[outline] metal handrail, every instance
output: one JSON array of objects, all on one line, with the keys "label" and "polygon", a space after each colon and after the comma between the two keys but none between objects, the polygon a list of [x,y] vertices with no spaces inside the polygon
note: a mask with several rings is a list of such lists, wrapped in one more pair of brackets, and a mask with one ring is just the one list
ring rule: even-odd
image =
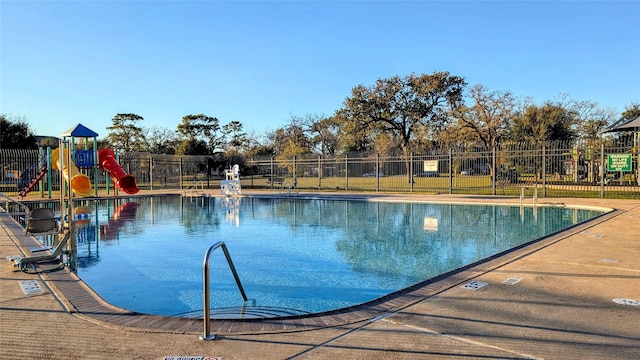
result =
[{"label": "metal handrail", "polygon": [[[8,207],[8,203],[11,202],[16,204],[23,209],[24,212],[15,213],[11,213],[7,212],[7,214],[11,216],[20,215],[28,215],[30,211],[29,207],[23,203],[14,199],[13,199],[5,194],[4,192],[0,192],[0,198],[4,198],[7,205],[4,206]],[[8,209],[4,209],[7,210],[8,212]]]},{"label": "metal handrail", "polygon": [[224,253],[235,280],[245,303],[248,299],[243,288],[226,246],[223,241],[219,241],[210,247],[205,254],[204,258],[203,271],[204,311],[203,321],[204,323],[204,332],[199,338],[202,340],[211,340],[215,339],[215,334],[210,334],[210,307],[209,260],[212,252],[219,247],[222,247]]}]

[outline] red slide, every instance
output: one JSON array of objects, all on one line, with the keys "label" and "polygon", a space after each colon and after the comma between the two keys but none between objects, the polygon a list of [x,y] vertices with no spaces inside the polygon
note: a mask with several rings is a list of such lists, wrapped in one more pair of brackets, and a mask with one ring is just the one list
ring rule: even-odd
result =
[{"label": "red slide", "polygon": [[140,189],[137,187],[135,177],[125,172],[115,158],[113,150],[105,148],[98,150],[99,167],[104,168],[119,189],[129,194],[133,194],[138,193]]}]

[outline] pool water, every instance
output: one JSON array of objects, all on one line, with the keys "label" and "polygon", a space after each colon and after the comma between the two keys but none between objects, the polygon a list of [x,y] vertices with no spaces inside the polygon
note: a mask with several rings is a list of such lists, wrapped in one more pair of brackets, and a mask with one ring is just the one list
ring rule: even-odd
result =
[{"label": "pool water", "polygon": [[179,316],[203,309],[203,260],[206,250],[219,240],[225,242],[250,302],[244,303],[220,248],[211,255],[211,309],[241,306],[272,307],[312,313],[333,310],[363,303],[558,231],[600,215],[599,211],[549,207],[530,208],[486,205],[458,205],[246,197],[240,198],[162,196],[83,202],[85,214],[78,230],[77,274],[109,303],[137,312],[158,315]]}]

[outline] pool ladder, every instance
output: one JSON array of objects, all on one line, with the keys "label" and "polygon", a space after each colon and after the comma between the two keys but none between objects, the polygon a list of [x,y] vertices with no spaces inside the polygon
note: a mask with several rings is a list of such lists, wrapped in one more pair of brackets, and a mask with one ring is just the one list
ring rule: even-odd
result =
[{"label": "pool ladder", "polygon": [[[538,187],[536,182],[533,186],[533,195],[532,202],[533,206],[537,206],[538,191]],[[527,188],[524,184],[521,186],[520,193],[520,206],[524,206],[525,190]]]},{"label": "pool ladder", "polygon": [[210,247],[205,254],[204,258],[203,271],[204,309],[204,314],[203,318],[204,328],[203,334],[199,338],[202,340],[211,340],[215,339],[215,334],[210,334],[210,283],[210,276],[209,265],[211,253],[221,246],[225,256],[244,301],[246,302],[248,299],[242,285],[227,248],[223,241],[219,241]]},{"label": "pool ladder", "polygon": [[297,188],[297,180],[291,180],[293,181],[285,180],[283,181],[280,187],[279,192],[280,195],[287,194],[285,195],[289,196],[292,194],[292,190],[296,188]]}]

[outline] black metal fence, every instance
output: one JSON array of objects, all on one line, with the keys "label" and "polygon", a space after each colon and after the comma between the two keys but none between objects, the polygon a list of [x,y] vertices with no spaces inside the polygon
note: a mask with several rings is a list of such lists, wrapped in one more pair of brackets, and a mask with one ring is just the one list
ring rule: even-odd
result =
[{"label": "black metal fence", "polygon": [[[548,197],[640,198],[640,182],[638,170],[640,164],[638,139],[630,136],[614,140],[591,142],[552,142],[536,144],[511,143],[485,148],[479,147],[439,149],[405,155],[353,154],[330,158],[315,156],[288,158],[249,158],[239,161],[242,187],[246,189],[270,189],[280,192],[289,192],[302,190],[327,191],[365,191],[450,194],[517,195]],[[139,188],[155,190],[162,189],[218,188],[229,165],[221,156],[185,156],[142,153],[128,153],[117,158],[124,171],[135,176]],[[60,175],[49,164],[47,149],[33,150],[0,149],[0,192],[17,196],[40,176],[26,196],[46,196],[60,190]],[[104,171],[95,166],[78,169],[90,178],[96,192],[103,194],[115,191]]]}]

